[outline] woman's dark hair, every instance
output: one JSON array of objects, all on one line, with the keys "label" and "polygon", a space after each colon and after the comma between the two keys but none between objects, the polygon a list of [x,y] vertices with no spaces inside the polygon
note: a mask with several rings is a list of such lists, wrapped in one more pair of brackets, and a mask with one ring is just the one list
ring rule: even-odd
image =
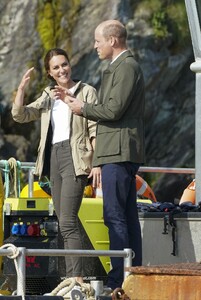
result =
[{"label": "woman's dark hair", "polygon": [[[70,62],[69,59],[67,52],[65,50],[58,48],[52,48],[54,49],[50,49],[46,54],[44,60],[44,66],[47,73],[49,70],[49,62],[50,60],[53,56],[62,55],[65,57],[66,57],[67,61]],[[47,76],[50,78],[51,80],[51,76]]]}]

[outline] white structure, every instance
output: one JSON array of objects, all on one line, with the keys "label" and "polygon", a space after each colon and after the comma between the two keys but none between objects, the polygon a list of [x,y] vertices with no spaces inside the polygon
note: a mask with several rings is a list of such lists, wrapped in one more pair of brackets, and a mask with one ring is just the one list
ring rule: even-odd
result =
[{"label": "white structure", "polygon": [[196,173],[195,171],[196,185],[196,204],[201,200],[201,145],[201,4],[200,0],[185,0],[186,8],[189,24],[192,42],[195,60],[190,67],[192,71],[196,73],[196,85],[195,98],[196,96],[195,103],[195,165]]}]

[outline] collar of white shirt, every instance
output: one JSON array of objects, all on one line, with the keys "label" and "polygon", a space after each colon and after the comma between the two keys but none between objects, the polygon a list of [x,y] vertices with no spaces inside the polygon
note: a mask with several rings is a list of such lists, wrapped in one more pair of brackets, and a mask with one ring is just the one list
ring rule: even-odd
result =
[{"label": "collar of white shirt", "polygon": [[112,64],[116,59],[117,61],[117,57],[118,58],[125,52],[129,50],[127,49],[123,51],[114,58],[114,60],[109,64]]}]

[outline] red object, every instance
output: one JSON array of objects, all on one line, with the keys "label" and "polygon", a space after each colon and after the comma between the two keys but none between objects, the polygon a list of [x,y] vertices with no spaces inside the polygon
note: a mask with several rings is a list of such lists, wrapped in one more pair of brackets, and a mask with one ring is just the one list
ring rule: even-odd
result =
[{"label": "red object", "polygon": [[28,235],[31,236],[39,236],[40,234],[40,229],[38,224],[31,224],[33,225],[29,225],[27,231]]}]

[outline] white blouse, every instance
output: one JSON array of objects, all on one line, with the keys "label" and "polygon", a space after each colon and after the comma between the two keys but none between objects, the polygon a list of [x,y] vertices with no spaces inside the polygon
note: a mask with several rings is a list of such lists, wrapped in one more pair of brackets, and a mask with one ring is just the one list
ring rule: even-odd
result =
[{"label": "white blouse", "polygon": [[[67,104],[65,103],[60,99],[55,99],[53,107],[51,114],[51,121],[53,132],[52,144],[53,144],[69,139],[70,133],[70,125],[71,111]],[[74,93],[75,89],[75,87],[71,87],[73,88],[69,89],[72,92],[70,93]]]}]

